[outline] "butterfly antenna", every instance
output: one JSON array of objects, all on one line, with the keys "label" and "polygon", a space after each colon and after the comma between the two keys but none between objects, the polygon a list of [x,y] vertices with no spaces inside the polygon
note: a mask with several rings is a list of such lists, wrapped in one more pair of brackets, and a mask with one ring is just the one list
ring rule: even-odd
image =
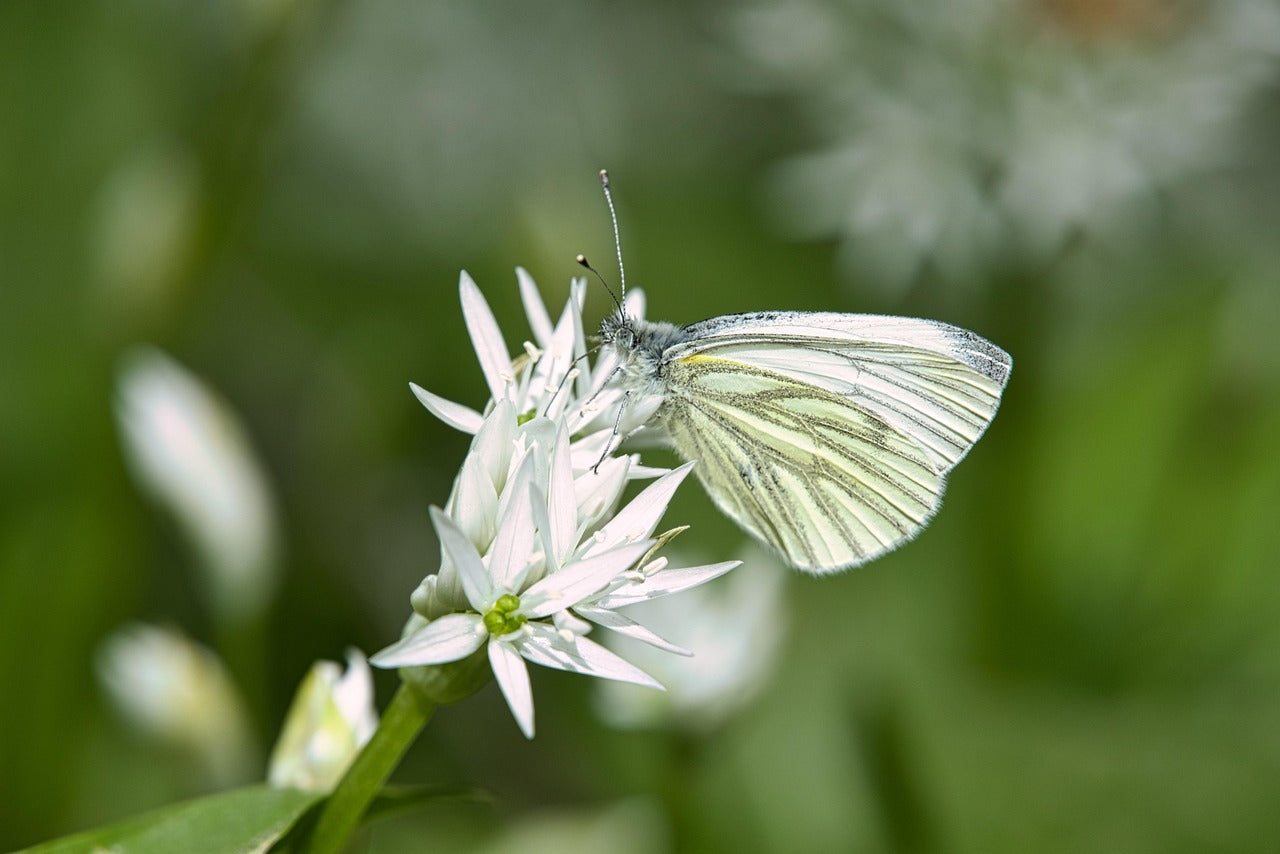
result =
[{"label": "butterfly antenna", "polygon": [[607,171],[602,169],[600,173],[600,179],[610,213],[615,240],[615,245],[619,269],[622,299],[625,300],[626,294],[625,277],[618,222],[614,203],[612,198],[610,181]]},{"label": "butterfly antenna", "polygon": [[603,284],[621,314],[622,309],[622,303],[603,276],[591,265],[583,254],[578,254],[575,259],[578,264],[586,269],[594,275]]}]

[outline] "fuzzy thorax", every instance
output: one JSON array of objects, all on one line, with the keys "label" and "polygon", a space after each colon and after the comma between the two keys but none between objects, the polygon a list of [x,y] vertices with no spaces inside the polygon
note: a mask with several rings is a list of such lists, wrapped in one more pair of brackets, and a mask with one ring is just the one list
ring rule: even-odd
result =
[{"label": "fuzzy thorax", "polygon": [[631,391],[647,395],[663,396],[664,354],[669,348],[687,339],[683,329],[671,323],[647,321],[629,317],[619,310],[603,319],[599,333],[603,346],[612,348],[619,356],[622,385]]}]

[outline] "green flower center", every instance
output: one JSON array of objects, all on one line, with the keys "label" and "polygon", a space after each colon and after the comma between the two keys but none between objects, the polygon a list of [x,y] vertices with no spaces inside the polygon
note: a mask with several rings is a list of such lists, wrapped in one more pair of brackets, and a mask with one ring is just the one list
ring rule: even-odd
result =
[{"label": "green flower center", "polygon": [[491,635],[498,636],[508,634],[517,630],[526,622],[527,618],[514,612],[520,607],[520,599],[516,596],[509,593],[498,598],[491,610],[484,614],[483,619],[484,625]]},{"label": "green flower center", "polygon": [[531,409],[523,413],[517,414],[517,424],[522,425],[535,418],[537,414],[536,409]]}]

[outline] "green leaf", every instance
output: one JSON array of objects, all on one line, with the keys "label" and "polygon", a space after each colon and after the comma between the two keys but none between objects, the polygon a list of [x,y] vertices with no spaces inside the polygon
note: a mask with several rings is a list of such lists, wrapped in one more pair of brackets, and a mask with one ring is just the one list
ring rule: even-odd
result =
[{"label": "green leaf", "polygon": [[386,785],[370,805],[364,816],[363,825],[384,817],[414,810],[430,805],[443,803],[486,804],[493,802],[491,796],[483,790],[467,787],[448,787],[413,785]]},{"label": "green leaf", "polygon": [[63,854],[108,849],[115,854],[168,854],[181,851],[185,854],[227,854],[264,852],[290,830],[311,806],[323,798],[324,794],[268,787],[264,784],[217,794],[195,800],[164,807],[106,827],[90,830],[29,848],[18,854]]}]

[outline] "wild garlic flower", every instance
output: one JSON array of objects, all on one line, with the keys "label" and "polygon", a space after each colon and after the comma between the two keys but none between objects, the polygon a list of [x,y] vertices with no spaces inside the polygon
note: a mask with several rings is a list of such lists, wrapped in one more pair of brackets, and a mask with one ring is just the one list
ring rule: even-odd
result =
[{"label": "wild garlic flower", "polygon": [[300,684],[273,750],[268,769],[268,780],[272,786],[297,788],[307,791],[330,792],[378,727],[378,715],[373,704],[372,676],[366,659],[359,650],[351,649],[347,655],[348,664],[345,674],[337,663],[330,661],[317,661]]},{"label": "wild garlic flower", "polygon": [[[615,366],[608,357],[589,367],[580,313],[585,282],[577,281],[559,321],[553,326],[530,277],[518,269],[521,291],[536,343],[526,345],[524,355],[512,361],[491,312],[472,280],[464,273],[459,281],[464,317],[493,399],[484,415],[413,386],[420,401],[446,423],[475,435],[444,511],[432,508],[432,521],[442,545],[440,570],[423,582],[410,599],[415,611],[400,641],[370,659],[379,667],[414,667],[467,661],[482,650],[521,729],[530,738],[534,733],[532,696],[525,662],[659,688],[655,679],[584,636],[593,623],[678,653],[680,649],[615,611],[620,607],[687,589],[731,570],[738,560],[675,570],[653,552],[676,532],[653,535],[675,489],[691,469],[690,463],[671,470],[644,468],[635,455],[608,453],[620,434],[636,430],[650,414],[626,406],[619,415],[622,393],[608,384]],[[615,512],[628,479],[658,477],[622,509]],[[627,310],[639,314],[643,307],[639,294],[632,294]],[[452,699],[456,685],[441,689]]]}]

